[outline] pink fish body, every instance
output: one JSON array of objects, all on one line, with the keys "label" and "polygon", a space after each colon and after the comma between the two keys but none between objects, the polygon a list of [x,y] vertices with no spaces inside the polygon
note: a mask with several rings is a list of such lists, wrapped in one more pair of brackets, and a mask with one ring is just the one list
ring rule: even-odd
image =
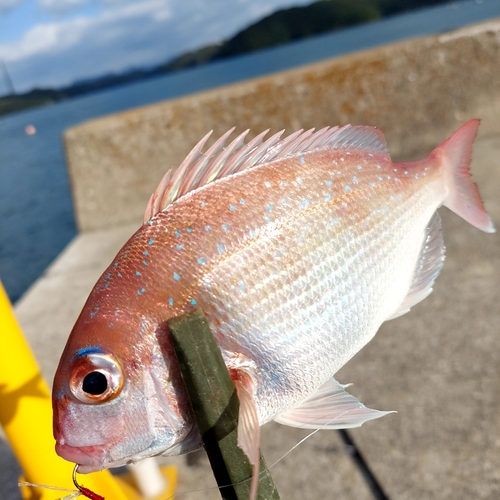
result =
[{"label": "pink fish body", "polygon": [[246,374],[246,387],[237,386],[244,412],[254,407],[260,425],[272,420],[293,426],[336,428],[356,426],[386,413],[364,407],[331,377],[372,338],[383,322],[404,313],[428,295],[445,259],[437,208],[443,204],[483,231],[494,231],[468,171],[478,120],[471,120],[421,162],[392,163],[382,133],[371,127],[348,126],[296,133],[281,141],[278,134],[263,142],[263,134],[245,145],[243,134],[223,149],[227,133],[204,154],[200,153],[207,136],[188,156],[173,177],[168,173],[150,200],[143,226],[131,237],[95,285],[70,336],[56,374],[53,393],[54,431],[59,455],[80,465],[81,473],[116,466],[157,454],[175,454],[199,447],[200,441],[170,344],[166,320],[201,306],[229,368]]}]

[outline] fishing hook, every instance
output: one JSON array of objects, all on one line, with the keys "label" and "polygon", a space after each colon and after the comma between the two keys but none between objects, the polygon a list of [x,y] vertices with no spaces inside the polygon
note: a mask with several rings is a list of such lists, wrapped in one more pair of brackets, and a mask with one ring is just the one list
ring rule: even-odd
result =
[{"label": "fishing hook", "polygon": [[95,493],[81,485],[77,482],[76,475],[79,466],[80,465],[76,464],[73,470],[73,472],[72,476],[73,482],[78,491],[85,497],[90,499],[91,500],[105,500],[105,498]]}]

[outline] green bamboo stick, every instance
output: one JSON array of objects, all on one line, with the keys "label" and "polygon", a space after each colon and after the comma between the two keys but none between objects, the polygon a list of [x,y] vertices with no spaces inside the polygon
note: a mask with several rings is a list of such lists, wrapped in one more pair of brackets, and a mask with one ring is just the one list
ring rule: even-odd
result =
[{"label": "green bamboo stick", "polygon": [[[237,427],[239,403],[235,387],[202,311],[198,309],[192,313],[168,320],[168,324],[172,337],[173,344],[195,416],[211,466],[223,499],[228,500],[248,500],[249,496],[252,467],[243,451],[237,446]],[[261,454],[258,495],[258,500],[279,500],[279,495]]]}]

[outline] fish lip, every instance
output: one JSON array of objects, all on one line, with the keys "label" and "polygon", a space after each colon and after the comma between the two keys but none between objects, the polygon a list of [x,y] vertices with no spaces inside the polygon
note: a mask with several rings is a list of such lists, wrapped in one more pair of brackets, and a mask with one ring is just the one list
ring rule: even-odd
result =
[{"label": "fish lip", "polygon": [[106,450],[101,446],[90,446],[74,447],[66,444],[56,443],[55,449],[57,454],[65,460],[78,464],[78,473],[87,473],[99,471],[105,468],[104,463],[105,462]]}]

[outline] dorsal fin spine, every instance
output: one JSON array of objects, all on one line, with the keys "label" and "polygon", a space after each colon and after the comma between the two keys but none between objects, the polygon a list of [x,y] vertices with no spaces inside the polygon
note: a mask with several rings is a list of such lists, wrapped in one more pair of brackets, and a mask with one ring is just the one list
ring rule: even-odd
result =
[{"label": "dorsal fin spine", "polygon": [[211,133],[207,134],[190,152],[173,175],[168,171],[151,197],[145,212],[144,221],[146,222],[185,194],[211,182],[261,164],[279,160],[300,153],[310,153],[319,149],[362,149],[387,154],[387,148],[383,134],[373,127],[348,125],[341,127],[325,127],[315,132],[313,128],[306,131],[300,130],[281,140],[281,131],[264,141],[264,137],[269,131],[264,131],[245,144],[244,139],[249,131],[243,132],[224,149],[225,142],[234,128],[223,134],[205,153],[201,152]]}]

